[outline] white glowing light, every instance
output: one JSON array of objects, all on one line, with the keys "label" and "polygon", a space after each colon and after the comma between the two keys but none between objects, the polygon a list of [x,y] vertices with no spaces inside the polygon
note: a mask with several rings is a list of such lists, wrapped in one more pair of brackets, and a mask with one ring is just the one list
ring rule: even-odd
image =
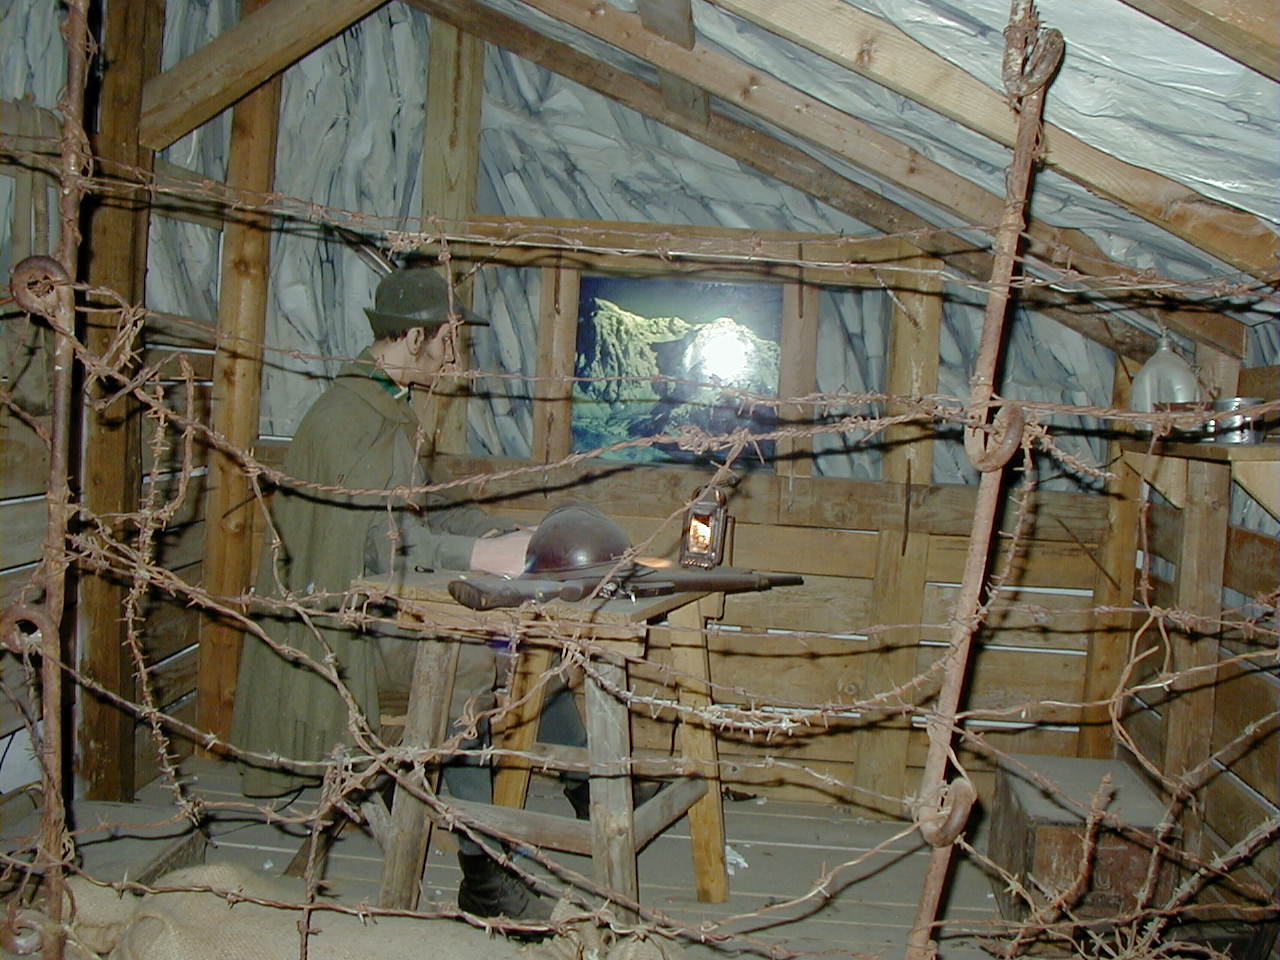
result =
[{"label": "white glowing light", "polygon": [[732,383],[744,377],[749,371],[754,351],[747,337],[732,325],[725,325],[713,331],[699,342],[699,365],[701,375],[706,378],[717,378],[723,383]]}]

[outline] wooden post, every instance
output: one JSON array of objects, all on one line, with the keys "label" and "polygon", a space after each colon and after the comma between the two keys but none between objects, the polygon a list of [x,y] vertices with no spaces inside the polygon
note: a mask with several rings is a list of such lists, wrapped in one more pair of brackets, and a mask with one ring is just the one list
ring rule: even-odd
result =
[{"label": "wooden post", "polygon": [[540,270],[541,284],[538,335],[537,387],[535,391],[533,455],[536,459],[541,451],[544,462],[554,463],[571,453],[572,382],[568,379],[574,375],[576,354],[577,312],[579,293],[579,271],[571,268],[551,267]]},{"label": "wooden post", "polygon": [[[218,348],[214,362],[212,419],[214,430],[239,449],[251,449],[258,440],[262,371],[262,352],[268,292],[270,221],[266,216],[244,213],[224,228],[218,329]],[[254,513],[257,507],[240,465],[221,451],[209,451],[210,492],[206,508],[205,588],[217,598],[243,595],[251,584]],[[234,189],[267,193],[273,185],[281,81],[276,77],[246,97],[233,111],[228,184]],[[234,625],[206,620],[201,633],[197,687],[198,724],[223,738],[230,733],[242,636]],[[265,0],[243,0],[242,17],[263,4]]]},{"label": "wooden post", "polygon": [[[384,861],[380,882],[379,905],[386,909],[417,909],[433,823],[427,805],[410,791],[399,786],[395,789],[390,818],[389,846],[384,847]],[[460,650],[460,641],[448,639],[420,642],[415,655],[410,696],[402,745],[406,749],[438,747],[446,736],[450,703]],[[440,764],[432,763],[421,767],[424,787],[433,792],[439,783]],[[415,771],[406,771],[405,776],[412,778]]]},{"label": "wooden post", "polygon": [[[783,291],[784,311],[780,349],[781,359],[778,392],[780,398],[810,395],[817,390],[817,346],[820,305],[820,290],[808,283],[787,284]],[[813,475],[813,437],[779,439],[776,449],[777,471],[779,476],[808,477]],[[789,406],[779,407],[779,416],[785,423],[790,413],[802,422],[812,419],[811,407]]]},{"label": "wooden post", "polygon": [[552,666],[553,654],[549,647],[530,644],[519,649],[512,673],[510,696],[518,704],[505,714],[501,740],[502,749],[521,755],[502,758],[497,764],[493,776],[493,804],[520,809],[524,808],[531,776],[530,762],[525,756],[535,748],[545,695],[545,686],[537,682]]},{"label": "wooden post", "polygon": [[[586,718],[590,764],[590,817],[592,824],[592,853],[594,877],[600,885],[632,901],[638,901],[639,893],[636,858],[633,805],[627,761],[632,755],[629,719],[626,710],[602,684],[615,689],[627,690],[627,671],[625,665],[602,658],[594,661],[594,670],[600,679],[588,678],[585,684]],[[635,919],[628,908],[615,906],[624,922]]]},{"label": "wooden post", "polygon": [[[688,50],[693,50],[696,40],[690,0],[637,0],[637,11],[645,27],[651,32]],[[667,109],[701,127],[705,128],[710,122],[709,95],[705,89],[675,73],[659,68],[658,76],[664,105]]]},{"label": "wooden post", "polygon": [[[153,155],[137,143],[143,84],[159,68],[165,9],[162,0],[110,4],[106,12],[104,57],[108,65],[102,76],[100,124],[93,148],[104,159],[148,172]],[[141,489],[141,430],[136,405],[123,398],[102,413],[85,408],[82,496],[86,508],[97,516],[124,516],[137,511]],[[90,283],[112,288],[131,304],[143,300],[149,214],[145,205],[99,199],[89,208],[87,262]],[[79,733],[85,796],[92,800],[126,802],[132,799],[134,787],[134,717],[92,696],[82,697]],[[80,585],[78,623],[83,625],[82,666],[87,676],[133,701],[135,668],[126,643],[126,627],[120,616],[127,588],[100,576],[84,575]],[[88,348],[94,355],[103,352],[114,334],[114,328],[92,324],[85,335]]]},{"label": "wooden post", "polygon": [[[1096,553],[1101,569],[1095,579],[1093,602],[1095,607],[1124,607],[1133,601],[1143,478],[1124,463],[1119,443],[1113,440],[1108,446],[1107,462],[1111,463],[1116,477],[1107,484],[1108,520]],[[1115,742],[1107,700],[1112,696],[1127,659],[1131,630],[1135,622],[1132,614],[1099,612],[1092,615],[1086,663],[1083,697],[1086,704],[1096,703],[1083,709],[1076,755],[1089,758],[1106,758],[1112,756]],[[1117,355],[1113,386],[1112,407],[1128,407],[1132,379],[1137,363]]]},{"label": "wooden post", "polygon": [[[1192,459],[1188,463],[1188,498],[1183,513],[1183,533],[1177,562],[1176,607],[1184,613],[1207,617],[1212,624],[1220,617],[1230,501],[1230,466],[1226,463]],[[1165,777],[1178,778],[1205,761],[1211,752],[1217,670],[1205,669],[1186,677],[1184,671],[1211,667],[1219,661],[1217,631],[1210,629],[1202,631],[1170,630],[1170,670],[1176,675],[1165,712],[1165,748],[1163,770]],[[1202,828],[1199,815],[1186,811],[1183,818],[1184,847],[1193,854],[1198,851]]]},{"label": "wooden post", "polygon": [[[1230,514],[1231,466],[1227,463],[1189,458],[1186,464],[1187,485],[1174,600],[1179,610],[1215,621],[1221,617],[1226,548]],[[1206,761],[1211,754],[1218,669],[1212,669],[1219,661],[1217,630],[1170,630],[1170,670],[1176,675],[1201,667],[1194,676],[1180,676],[1174,681],[1165,713],[1166,732],[1163,768],[1164,776],[1177,779]],[[1239,360],[1202,345],[1196,355],[1202,381],[1211,396],[1233,395],[1239,376]],[[1187,852],[1199,853],[1204,828],[1200,814],[1188,808],[1182,816],[1183,842]]]},{"label": "wooden post", "polygon": [[[722,903],[728,901],[729,887],[724,848],[724,820],[715,729],[702,719],[685,718],[679,725],[680,756],[695,762],[693,770],[706,784],[706,793],[691,806],[688,813],[697,896],[700,901]],[[695,711],[712,705],[708,651],[706,639],[706,620],[710,612],[722,615],[723,595],[712,595],[697,602],[681,607],[669,613],[671,661],[676,678],[677,696],[682,707]]]},{"label": "wooden post", "polygon": [[[886,520],[879,532],[871,617],[875,624],[921,624],[923,616],[929,534],[911,529],[912,486],[926,486],[932,481],[933,457],[932,426],[911,424],[889,428],[884,437],[890,443],[884,457],[882,481],[903,486],[903,515]],[[921,270],[911,289],[895,289],[885,390],[889,395],[925,395],[936,391],[942,309],[939,282],[928,272],[938,267],[937,261],[918,259],[902,263]],[[883,721],[868,730],[859,749],[854,771],[861,804],[895,818],[908,815],[904,800],[908,790],[907,751],[911,728],[911,711],[885,711]],[[878,636],[879,649],[869,658],[860,699],[882,694],[908,681],[916,672],[919,627],[905,626],[886,631]],[[892,403],[886,413],[896,412]]]},{"label": "wooden post", "polygon": [[[423,218],[429,223],[434,217],[443,221],[446,231],[473,214],[477,175],[485,50],[485,42],[435,17],[431,24],[427,90],[428,108],[422,167]],[[467,411],[468,380],[455,380],[433,397],[433,446],[436,451],[460,454],[467,453]],[[464,370],[469,368],[469,349],[464,337],[459,337],[456,347],[458,366]],[[473,299],[469,283],[455,291],[459,305],[470,306]]]}]

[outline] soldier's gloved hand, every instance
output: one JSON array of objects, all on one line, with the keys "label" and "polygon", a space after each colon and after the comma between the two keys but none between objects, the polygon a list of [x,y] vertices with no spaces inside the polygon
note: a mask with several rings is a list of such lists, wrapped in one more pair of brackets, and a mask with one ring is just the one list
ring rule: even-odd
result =
[{"label": "soldier's gloved hand", "polygon": [[471,569],[506,576],[517,576],[524,571],[526,550],[531,536],[529,531],[522,530],[514,532],[490,537],[483,537],[476,540],[471,555]]}]

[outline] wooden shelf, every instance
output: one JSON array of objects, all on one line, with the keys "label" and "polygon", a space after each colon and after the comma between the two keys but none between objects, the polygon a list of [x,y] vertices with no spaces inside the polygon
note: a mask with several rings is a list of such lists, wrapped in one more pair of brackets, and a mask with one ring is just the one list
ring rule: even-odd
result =
[{"label": "wooden shelf", "polygon": [[1184,442],[1161,440],[1152,445],[1149,440],[1134,438],[1121,440],[1121,447],[1127,451],[1188,459],[1236,462],[1280,462],[1280,440],[1270,440],[1253,444],[1223,444],[1208,442]]},{"label": "wooden shelf", "polygon": [[1160,440],[1153,444],[1148,440],[1133,438],[1121,440],[1120,445],[1124,453],[1125,462],[1177,506],[1184,506],[1186,482],[1186,462],[1193,461],[1226,463],[1230,468],[1232,479],[1274,517],[1280,520],[1280,441],[1270,440],[1253,444],[1220,444],[1209,442],[1194,443]]}]

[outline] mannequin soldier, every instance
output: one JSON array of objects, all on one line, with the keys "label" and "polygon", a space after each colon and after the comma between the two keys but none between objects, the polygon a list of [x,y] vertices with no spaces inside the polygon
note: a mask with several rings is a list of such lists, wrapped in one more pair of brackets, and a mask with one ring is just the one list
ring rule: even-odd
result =
[{"label": "mannequin soldier", "polygon": [[[375,341],[355,361],[342,366],[335,381],[305,414],[285,460],[285,474],[311,486],[281,486],[272,497],[272,528],[281,541],[276,549],[269,531],[256,592],[270,597],[344,593],[355,577],[402,574],[417,568],[520,574],[530,534],[474,506],[434,493],[403,498],[328,492],[328,488],[368,490],[420,487],[429,482],[418,454],[419,423],[407,398],[414,387],[431,387],[453,355],[448,287],[432,268],[412,267],[391,272],[378,284],[374,308],[366,310]],[[331,684],[311,670],[285,660],[265,644],[250,637],[242,655],[232,741],[247,751],[318,761],[348,739],[348,709]],[[263,620],[269,635],[322,660],[321,636],[342,666],[344,681],[371,724],[378,722],[378,695],[408,684],[417,639],[384,631],[374,635],[343,627],[313,626],[296,618]],[[459,860],[463,874],[458,905],[474,914],[540,921],[550,915],[550,906],[467,837],[459,836]],[[485,644],[462,643],[451,716],[456,717],[469,700],[477,712],[492,708],[496,653]],[[452,762],[444,767],[444,780],[453,796],[483,802],[491,801],[491,771],[478,765]],[[585,731],[569,696],[549,705],[542,724],[547,741],[585,745]],[[248,766],[242,780],[247,796],[279,796],[309,781],[276,769]],[[488,323],[464,310],[460,324]]]}]

